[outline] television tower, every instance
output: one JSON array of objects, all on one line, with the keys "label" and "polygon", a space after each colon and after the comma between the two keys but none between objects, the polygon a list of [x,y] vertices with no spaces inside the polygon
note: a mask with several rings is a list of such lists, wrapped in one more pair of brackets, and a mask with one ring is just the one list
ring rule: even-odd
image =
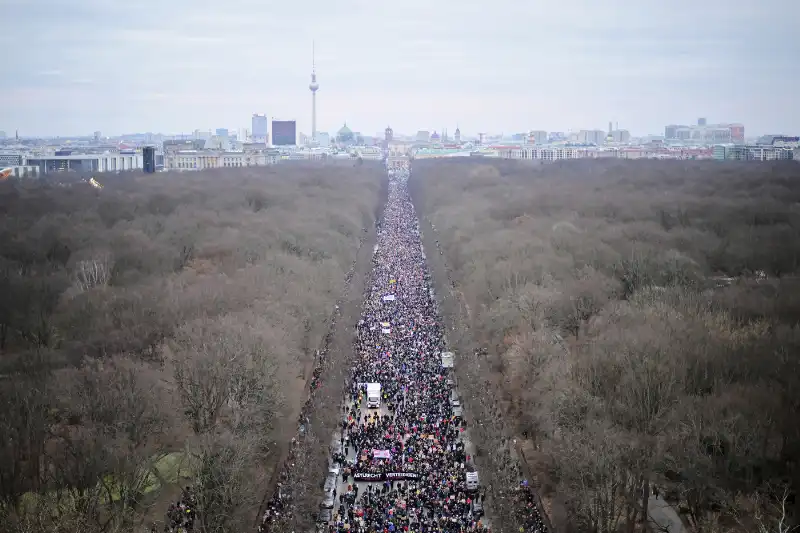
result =
[{"label": "television tower", "polygon": [[315,52],[314,43],[312,40],[312,68],[311,81],[309,88],[312,94],[312,140],[316,140],[317,129],[316,128],[316,93],[319,88],[319,85],[316,79],[315,64]]}]

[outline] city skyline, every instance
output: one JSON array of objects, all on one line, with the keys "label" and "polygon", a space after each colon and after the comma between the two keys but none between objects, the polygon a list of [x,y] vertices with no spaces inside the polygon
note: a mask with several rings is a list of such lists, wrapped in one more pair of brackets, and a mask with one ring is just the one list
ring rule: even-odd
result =
[{"label": "city skyline", "polygon": [[[746,127],[740,123],[721,122],[701,126],[690,122],[668,124],[663,126],[660,131],[647,133],[632,132],[618,124],[614,124],[613,128],[604,130],[598,127],[575,128],[555,130],[544,130],[536,128],[521,129],[516,131],[500,132],[471,131],[463,129],[459,131],[461,139],[499,138],[506,139],[522,136],[527,137],[535,133],[544,133],[563,137],[566,141],[571,136],[578,136],[589,133],[602,140],[596,142],[602,145],[610,131],[616,134],[622,132],[626,139],[646,139],[656,137],[690,140],[690,136],[685,137],[668,135],[664,133],[676,128],[689,131],[706,127],[710,130]],[[98,131],[71,135],[62,134],[52,135],[33,135],[19,134],[19,139],[58,139],[62,140],[91,138],[114,139],[122,139],[145,135],[183,139],[207,138],[214,135],[219,135],[219,130],[226,130],[231,138],[236,138],[240,141],[263,142],[265,136],[254,132],[252,126],[217,128],[211,127],[188,129],[178,132],[136,131],[114,132],[110,133]],[[423,131],[443,141],[452,141],[454,137],[456,128],[423,128],[412,131],[395,131],[394,138],[416,138]],[[773,135],[795,135],[789,132],[754,133],[747,129],[744,137],[751,139]],[[268,119],[263,122],[267,132],[271,129],[273,119],[262,114],[253,113],[252,124],[258,119]],[[356,128],[357,133],[367,138],[383,139],[383,132],[372,132],[362,131]],[[317,129],[317,134],[335,137],[341,126],[328,130]],[[297,129],[297,136],[306,136],[309,142],[313,139],[313,135]],[[4,138],[7,140],[15,138],[13,134]],[[276,122],[287,122],[275,117]],[[723,139],[715,142],[728,142]],[[247,137],[241,137],[246,131]]]},{"label": "city skyline", "polygon": [[[501,0],[490,5],[466,0],[457,7],[409,0],[396,9],[360,0],[342,6],[314,0],[303,5],[286,3],[270,6],[239,0],[221,7],[198,8],[185,0],[165,4],[144,0],[135,9],[160,13],[158,17],[131,17],[129,7],[93,0],[77,0],[69,5],[57,0],[10,0],[5,4],[12,23],[0,38],[10,53],[7,67],[16,74],[0,79],[0,129],[31,135],[78,135],[100,130],[111,135],[133,131],[179,132],[199,123],[246,126],[252,113],[274,110],[282,118],[297,119],[299,131],[312,132],[309,98],[309,43],[316,41],[315,71],[326,82],[317,99],[317,130],[334,132],[346,121],[369,135],[391,124],[395,131],[412,133],[424,125],[461,126],[463,131],[517,132],[532,128],[553,131],[601,128],[611,119],[636,135],[659,134],[668,123],[690,123],[704,115],[712,122],[742,122],[753,135],[800,130],[800,108],[792,98],[800,78],[795,64],[798,48],[792,32],[800,5],[776,0],[730,8],[730,2],[708,0],[701,5],[682,0],[665,5],[642,4],[624,0],[600,4],[585,0],[554,8]],[[33,36],[35,46],[19,47]]]}]

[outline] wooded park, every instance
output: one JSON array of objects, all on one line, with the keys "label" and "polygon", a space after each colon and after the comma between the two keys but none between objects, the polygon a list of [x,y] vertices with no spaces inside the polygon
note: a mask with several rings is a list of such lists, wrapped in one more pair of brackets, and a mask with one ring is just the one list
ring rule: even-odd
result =
[{"label": "wooded park", "polygon": [[276,464],[294,434],[309,372],[366,229],[374,226],[384,173],[379,165],[298,164],[252,169],[231,169],[185,173],[97,175],[103,189],[95,189],[75,176],[59,175],[0,183],[0,521],[2,531],[85,533],[140,531],[162,521],[168,504],[178,499],[183,487],[193,486],[198,531],[246,531],[252,529]]},{"label": "wooded park", "polygon": [[509,161],[415,161],[411,189],[424,229],[433,233],[451,280],[436,279],[446,296],[445,314],[459,315],[462,332],[454,331],[463,365],[474,370],[467,407],[486,429],[480,437],[485,456],[513,439],[548,507],[556,531],[606,533],[642,531],[654,491],[679,512],[687,531],[786,533],[799,522],[795,498],[800,482],[800,327],[800,165],[794,162],[636,161],[570,161],[535,166]]},{"label": "wooded park", "polygon": [[[459,326],[448,334],[456,352],[466,410],[486,477],[516,484],[517,468],[492,463],[493,452],[513,447],[543,501],[557,533],[608,533],[645,531],[654,498],[673,507],[688,532],[787,533],[799,522],[796,495],[800,482],[800,328],[800,166],[795,163],[683,161],[570,161],[534,166],[515,161],[470,160],[414,161],[410,185],[445,319]],[[194,488],[199,531],[250,531],[274,473],[294,434],[309,373],[366,232],[379,215],[386,176],[379,164],[304,164],[180,173],[98,175],[99,190],[70,175],[0,183],[0,521],[9,532],[122,533],[158,524],[186,485]],[[302,491],[311,503],[316,494],[310,480]],[[326,435],[317,435],[316,448],[324,448]],[[315,401],[339,408],[334,398]]]}]

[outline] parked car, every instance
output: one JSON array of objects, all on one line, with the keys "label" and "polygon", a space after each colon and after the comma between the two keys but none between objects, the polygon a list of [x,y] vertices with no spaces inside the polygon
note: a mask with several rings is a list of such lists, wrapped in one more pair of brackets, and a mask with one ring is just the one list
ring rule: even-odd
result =
[{"label": "parked car", "polygon": [[316,522],[321,523],[327,523],[331,521],[332,517],[332,510],[328,508],[320,508],[319,512],[317,515]]},{"label": "parked car", "polygon": [[321,508],[326,509],[333,509],[335,502],[335,495],[334,491],[326,492],[325,497],[321,504]]}]

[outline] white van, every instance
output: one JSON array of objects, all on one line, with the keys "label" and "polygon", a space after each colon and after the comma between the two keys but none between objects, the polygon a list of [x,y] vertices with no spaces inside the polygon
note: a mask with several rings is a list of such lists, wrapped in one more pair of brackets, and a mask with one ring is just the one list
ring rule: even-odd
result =
[{"label": "white van", "polygon": [[473,491],[478,490],[479,484],[479,479],[477,471],[472,471],[470,472],[466,472],[465,476],[466,478],[466,489],[469,491]]},{"label": "white van", "polygon": [[367,408],[380,408],[381,400],[381,383],[367,383]]},{"label": "white van", "polygon": [[332,518],[332,513],[331,509],[322,507],[317,515],[316,522],[322,524],[326,524],[330,522]]},{"label": "white van", "polygon": [[451,392],[450,399],[450,403],[452,407],[456,407],[460,406],[460,400],[457,392],[456,389],[452,389]]}]

